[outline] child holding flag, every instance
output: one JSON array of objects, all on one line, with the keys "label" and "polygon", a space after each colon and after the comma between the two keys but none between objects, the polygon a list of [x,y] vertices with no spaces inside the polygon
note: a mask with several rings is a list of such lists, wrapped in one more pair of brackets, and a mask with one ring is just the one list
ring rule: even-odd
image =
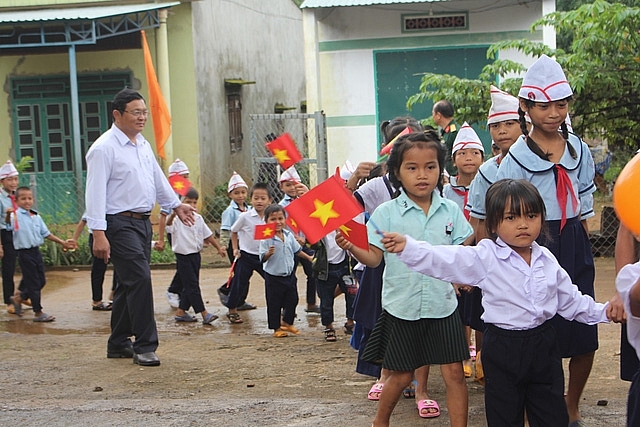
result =
[{"label": "child holding flag", "polygon": [[274,330],[273,336],[278,338],[288,336],[288,333],[298,334],[299,330],[293,326],[296,306],[298,301],[297,280],[295,273],[295,255],[310,262],[313,258],[304,252],[292,232],[286,229],[286,221],[284,209],[279,205],[272,204],[265,209],[264,214],[265,222],[275,226],[273,231],[268,238],[260,241],[260,247],[259,251],[265,274],[265,289],[267,308],[268,327]]},{"label": "child holding flag", "polygon": [[242,319],[237,312],[240,307],[240,302],[245,301],[249,290],[249,281],[254,271],[264,278],[264,271],[259,256],[260,241],[253,238],[256,225],[264,224],[264,211],[272,200],[266,183],[255,183],[252,188],[250,197],[252,208],[245,212],[241,213],[231,228],[231,239],[234,257],[237,259],[233,277],[231,282],[228,300],[225,305],[229,310],[226,316],[232,324],[244,323]]}]

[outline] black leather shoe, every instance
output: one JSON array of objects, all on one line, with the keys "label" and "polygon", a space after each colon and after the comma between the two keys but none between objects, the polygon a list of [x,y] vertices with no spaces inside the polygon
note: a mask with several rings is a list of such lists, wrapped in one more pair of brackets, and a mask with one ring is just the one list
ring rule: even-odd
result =
[{"label": "black leather shoe", "polygon": [[133,355],[133,363],[143,366],[160,366],[160,361],[155,352],[148,352],[146,353],[137,353]]},{"label": "black leather shoe", "polygon": [[121,347],[123,348],[115,349],[108,349],[107,352],[107,358],[131,358],[134,356],[134,352],[132,347]]}]

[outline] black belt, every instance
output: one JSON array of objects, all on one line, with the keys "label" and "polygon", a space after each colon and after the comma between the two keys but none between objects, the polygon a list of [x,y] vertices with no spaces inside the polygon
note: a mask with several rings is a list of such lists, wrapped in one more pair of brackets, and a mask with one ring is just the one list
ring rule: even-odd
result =
[{"label": "black belt", "polygon": [[145,220],[149,219],[149,218],[151,214],[150,212],[141,213],[129,211],[125,211],[115,214],[117,215],[129,217],[136,219],[140,219]]}]

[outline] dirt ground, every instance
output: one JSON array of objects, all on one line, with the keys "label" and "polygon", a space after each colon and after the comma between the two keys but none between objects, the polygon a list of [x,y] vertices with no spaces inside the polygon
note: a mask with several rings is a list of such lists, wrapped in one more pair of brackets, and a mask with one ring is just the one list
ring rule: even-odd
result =
[{"label": "dirt ground", "polygon": [[[160,338],[159,354],[161,367],[138,367],[129,359],[106,359],[106,348],[110,314],[90,309],[89,271],[50,271],[43,295],[44,310],[58,318],[51,324],[32,323],[29,311],[21,318],[0,312],[0,425],[99,426],[145,425],[166,426],[208,425],[243,426],[321,426],[325,427],[370,426],[377,405],[365,398],[374,379],[354,373],[356,353],[349,345],[349,337],[340,331],[336,343],[324,343],[319,316],[305,314],[303,304],[298,305],[296,325],[301,331],[301,335],[278,339],[272,338],[267,326],[262,280],[253,278],[248,301],[258,305],[259,309],[243,313],[245,324],[230,325],[215,290],[227,278],[227,268],[208,268],[201,271],[201,285],[207,307],[222,318],[205,327],[201,322],[176,325],[164,293],[173,274],[173,270],[153,270],[156,317]],[[628,384],[619,379],[619,325],[599,325],[600,346],[581,406],[584,419],[589,426],[624,426]],[[431,396],[441,404],[442,416],[427,421],[419,418],[413,399],[401,399],[392,418],[392,426],[448,426],[443,383],[438,369],[432,369],[429,384]],[[596,293],[601,302],[612,296],[614,274],[612,258],[598,258]],[[485,426],[482,387],[469,380],[469,426]],[[336,326],[344,324],[344,298],[336,301]],[[300,295],[304,295],[303,280],[299,280]]]}]

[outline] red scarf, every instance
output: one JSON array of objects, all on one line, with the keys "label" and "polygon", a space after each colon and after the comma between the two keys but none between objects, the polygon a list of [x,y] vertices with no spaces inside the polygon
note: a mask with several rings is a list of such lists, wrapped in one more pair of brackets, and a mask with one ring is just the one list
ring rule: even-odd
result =
[{"label": "red scarf", "polygon": [[561,210],[561,217],[560,232],[561,232],[567,220],[566,208],[568,199],[567,195],[570,194],[572,205],[574,212],[577,208],[578,202],[573,190],[570,178],[568,176],[565,168],[560,165],[556,165],[557,176],[556,193],[556,197]]},{"label": "red scarf", "polygon": [[466,209],[468,198],[469,190],[466,188],[463,190],[458,189],[458,187],[452,185],[451,187],[456,194],[463,197],[463,213],[466,219],[469,220],[470,218],[470,211]]}]

